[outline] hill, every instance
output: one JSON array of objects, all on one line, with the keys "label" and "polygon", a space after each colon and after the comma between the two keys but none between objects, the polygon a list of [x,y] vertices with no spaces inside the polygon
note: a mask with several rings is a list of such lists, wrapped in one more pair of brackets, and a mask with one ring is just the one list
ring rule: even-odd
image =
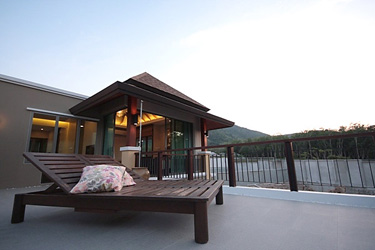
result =
[{"label": "hill", "polygon": [[233,127],[215,130],[209,131],[208,144],[209,145],[216,145],[229,144],[234,142],[232,141],[240,141],[245,140],[251,138],[256,138],[260,137],[269,136],[269,135],[261,132],[252,130],[234,125]]}]

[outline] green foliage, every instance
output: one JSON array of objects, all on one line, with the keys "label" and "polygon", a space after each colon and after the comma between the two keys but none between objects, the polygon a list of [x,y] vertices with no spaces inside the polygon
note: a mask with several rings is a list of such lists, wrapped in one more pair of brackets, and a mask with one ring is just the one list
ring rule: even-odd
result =
[{"label": "green foliage", "polygon": [[228,128],[213,130],[209,132],[208,143],[208,145],[219,145],[228,144],[239,143],[246,139],[263,137],[268,135],[264,133],[252,130],[251,130],[241,127],[235,125],[235,126]]},{"label": "green foliage", "polygon": [[[375,142],[373,137],[361,137],[357,138],[345,138],[325,140],[318,140],[295,142],[293,144],[295,154],[295,158],[304,159],[340,159],[344,158],[375,159]],[[244,131],[243,128],[227,129],[216,132],[209,132],[214,138],[210,140],[209,145],[216,145],[229,144],[246,143],[262,141],[279,140],[292,138],[304,138],[343,134],[370,132],[375,132],[375,126],[367,126],[359,124],[353,124],[348,127],[341,126],[339,130],[330,130],[326,129],[305,131],[290,135],[271,136],[255,131],[252,137],[247,134],[240,134]],[[284,147],[283,143],[275,144],[262,144],[249,146],[235,147],[234,149],[237,154],[254,157],[283,157]],[[215,150],[218,154],[224,150]]]},{"label": "green foliage", "polygon": [[[370,137],[360,137],[358,138],[345,138],[325,140],[306,141],[293,143],[294,149],[296,153],[296,158],[307,159],[339,159],[348,158],[371,159],[375,158],[374,138]],[[348,127],[341,126],[338,131],[330,130],[320,130],[306,131],[293,135],[292,138],[312,137],[345,134],[371,132],[375,132],[375,126],[367,126],[359,124],[353,124]]]}]

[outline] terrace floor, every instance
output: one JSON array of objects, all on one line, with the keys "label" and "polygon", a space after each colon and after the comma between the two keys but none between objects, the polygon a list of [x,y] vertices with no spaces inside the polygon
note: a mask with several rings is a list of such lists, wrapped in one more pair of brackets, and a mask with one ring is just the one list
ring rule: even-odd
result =
[{"label": "terrace floor", "polygon": [[214,201],[209,208],[209,243],[201,245],[194,242],[193,215],[140,212],[123,212],[112,214],[75,213],[71,208],[62,208],[35,206],[26,206],[25,222],[18,224],[10,224],[14,194],[35,191],[44,187],[34,187],[18,189],[0,190],[0,249],[65,249],[176,249],[180,250],[189,249],[243,249],[270,250],[274,249],[303,250],[315,249],[324,250],[348,249],[353,250],[375,250],[375,209],[322,204],[225,194],[223,206],[217,206]]}]

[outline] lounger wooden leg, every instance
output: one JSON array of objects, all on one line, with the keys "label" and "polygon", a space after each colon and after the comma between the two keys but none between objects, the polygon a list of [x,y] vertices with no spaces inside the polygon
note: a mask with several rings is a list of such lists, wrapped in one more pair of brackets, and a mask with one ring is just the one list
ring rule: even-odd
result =
[{"label": "lounger wooden leg", "polygon": [[204,203],[200,203],[200,202],[195,204],[194,222],[195,232],[195,242],[203,244],[208,242],[208,224],[207,207],[207,203],[203,202]]},{"label": "lounger wooden leg", "polygon": [[218,205],[222,205],[223,203],[223,191],[222,187],[220,187],[219,192],[216,196],[216,204]]},{"label": "lounger wooden leg", "polygon": [[13,210],[12,215],[11,223],[20,223],[24,221],[25,208],[25,204],[23,204],[23,200],[24,196],[23,194],[16,194],[14,200]]}]

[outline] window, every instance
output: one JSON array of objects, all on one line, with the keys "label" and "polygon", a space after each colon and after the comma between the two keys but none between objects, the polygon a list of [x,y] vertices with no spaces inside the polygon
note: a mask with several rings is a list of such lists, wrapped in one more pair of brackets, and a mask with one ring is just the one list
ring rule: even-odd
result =
[{"label": "window", "polygon": [[39,114],[34,114],[32,121],[32,126],[30,138],[29,149],[30,152],[40,152],[49,153],[54,152],[53,147],[54,149],[54,134],[56,121],[56,117],[54,116]]},{"label": "window", "polygon": [[114,114],[108,114],[104,119],[104,138],[103,155],[106,155],[113,156],[114,137],[115,123],[115,119]]},{"label": "window", "polygon": [[166,119],[167,127],[166,125],[167,133],[167,148],[170,149],[180,149],[192,147],[192,124],[188,122],[185,122],[173,119]]},{"label": "window", "polygon": [[82,121],[82,122],[79,127],[80,132],[79,145],[78,153],[81,154],[94,154],[96,138],[97,124],[96,122],[88,121]]},{"label": "window", "polygon": [[[177,120],[173,119],[166,119],[167,149],[181,149],[193,147],[192,146],[193,141],[192,136],[192,131],[193,127],[191,123]],[[186,166],[186,161],[184,157],[181,157],[181,154],[187,153],[183,150],[179,151],[173,151],[172,155],[170,159],[170,170],[169,168],[170,173],[184,173]]]},{"label": "window", "polygon": [[[152,136],[144,136],[146,137],[142,137],[141,146],[141,151],[144,152],[149,152],[153,151],[153,140]],[[137,143],[139,140],[139,138],[137,138]]]},{"label": "window", "polygon": [[[75,153],[94,154],[95,148],[97,126],[97,122],[89,121],[77,118],[67,114],[66,116],[59,113],[52,112],[47,114],[43,113],[35,113],[33,114],[31,131],[29,141],[28,148],[29,152],[58,153]],[[46,176],[42,175],[41,182],[43,183],[51,181]]]},{"label": "window", "polygon": [[72,118],[60,117],[58,121],[58,125],[57,144],[57,153],[75,153],[75,143],[77,128],[77,120]]},{"label": "window", "polygon": [[74,117],[68,114],[65,116],[60,114],[54,114],[52,111],[51,114],[37,113],[33,114],[31,131],[29,139],[28,150],[30,152],[59,153],[71,153],[94,154],[95,149],[97,126],[97,122],[85,120],[83,119]]}]

